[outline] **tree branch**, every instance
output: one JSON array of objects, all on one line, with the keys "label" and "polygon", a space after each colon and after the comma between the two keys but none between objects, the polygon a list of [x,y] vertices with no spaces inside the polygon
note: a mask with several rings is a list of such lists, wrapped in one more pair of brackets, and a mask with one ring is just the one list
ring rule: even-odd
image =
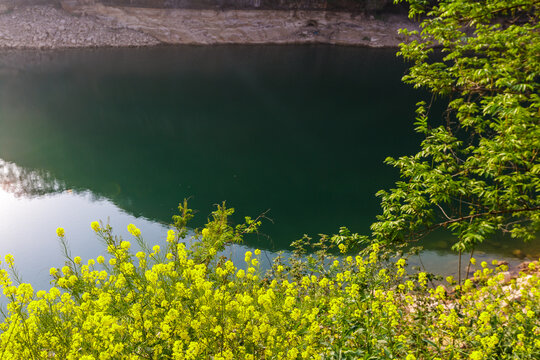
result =
[{"label": "tree branch", "polygon": [[429,230],[433,230],[440,227],[445,227],[453,223],[459,222],[467,220],[471,220],[480,217],[486,216],[506,214],[513,213],[531,211],[535,211],[540,210],[540,206],[531,208],[511,209],[506,210],[492,211],[464,216],[456,219],[453,219],[436,224],[430,227]]}]

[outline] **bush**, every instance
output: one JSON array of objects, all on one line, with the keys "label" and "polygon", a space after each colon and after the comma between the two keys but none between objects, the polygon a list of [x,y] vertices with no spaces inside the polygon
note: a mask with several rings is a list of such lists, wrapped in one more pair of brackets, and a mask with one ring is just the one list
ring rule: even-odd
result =
[{"label": "bush", "polygon": [[[48,291],[35,292],[30,284],[13,285],[8,272],[14,267],[13,256],[5,256],[6,269],[0,271],[0,282],[8,301],[5,317],[0,326],[0,359],[11,359],[332,359],[538,359],[540,355],[540,280],[537,274],[522,274],[508,284],[503,284],[505,266],[490,269],[484,262],[474,277],[448,294],[443,286],[429,287],[426,273],[407,275],[405,258],[389,263],[381,260],[378,244],[373,245],[366,256],[332,256],[333,238],[324,237],[316,245],[318,252],[309,256],[302,253],[305,240],[296,243],[298,250],[289,260],[279,256],[264,277],[260,269],[260,251],[246,252],[245,263],[239,267],[226,258],[216,256],[226,243],[241,240],[243,234],[255,231],[259,223],[248,218],[246,223],[234,228],[229,225],[228,217],[233,211],[220,206],[202,231],[190,236],[185,226],[192,214],[184,205],[175,220],[176,228],[168,232],[166,249],[146,246],[138,229],[133,224],[127,227],[142,250],[133,255],[130,242],[114,237],[110,227],[94,222],[92,227],[107,246],[107,259],[101,256],[84,263],[80,257],[69,258],[67,264],[60,269],[51,268],[53,287]],[[184,242],[193,235],[196,246],[187,246]],[[64,229],[58,229],[59,238],[65,244]]]},{"label": "bush", "polygon": [[[438,1],[408,0],[410,18],[421,18],[420,31],[401,30],[402,35],[413,35],[409,42],[401,45],[399,54],[411,64],[403,81],[431,93],[431,101],[417,103],[417,120],[414,128],[424,138],[417,153],[397,158],[387,158],[386,162],[400,170],[400,179],[391,190],[380,191],[382,212],[372,227],[374,237],[391,244],[416,241],[433,231],[449,231],[455,239],[453,249],[461,254],[474,252],[475,246],[496,233],[527,241],[537,239],[540,232],[540,163],[537,154],[540,147],[540,25],[540,2],[533,0],[442,0]],[[430,106],[437,99],[442,99],[445,109],[441,112]],[[434,54],[435,47],[439,47],[438,54]]]}]

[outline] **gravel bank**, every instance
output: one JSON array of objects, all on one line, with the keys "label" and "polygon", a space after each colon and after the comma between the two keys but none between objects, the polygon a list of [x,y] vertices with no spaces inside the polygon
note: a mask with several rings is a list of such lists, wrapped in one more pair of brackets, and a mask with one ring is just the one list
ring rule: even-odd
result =
[{"label": "gravel bank", "polygon": [[43,6],[35,6],[19,7],[0,15],[0,48],[40,48],[44,49],[86,47],[110,47],[145,46],[156,45],[161,42],[145,33],[125,28],[105,19],[99,19],[89,16],[78,16],[72,15],[61,9],[45,5]]},{"label": "gravel bank", "polygon": [[54,49],[59,48],[96,47],[133,47],[166,44],[301,44],[318,43],[378,47],[397,47],[404,39],[396,32],[401,27],[413,28],[418,26],[403,17],[389,17],[382,19],[338,12],[308,11],[299,12],[262,10],[233,10],[227,11],[176,9],[167,10],[158,9],[110,7],[97,4],[90,6],[68,6],[63,3],[64,9],[48,5],[20,6],[0,14],[0,48]]}]

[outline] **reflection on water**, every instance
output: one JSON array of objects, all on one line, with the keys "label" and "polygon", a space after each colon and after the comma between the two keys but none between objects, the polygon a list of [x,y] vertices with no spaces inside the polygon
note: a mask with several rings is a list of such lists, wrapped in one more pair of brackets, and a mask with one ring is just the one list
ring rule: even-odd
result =
[{"label": "reflection on water", "polygon": [[[373,195],[378,189],[391,187],[396,178],[396,171],[382,164],[385,157],[415,152],[419,140],[411,126],[418,94],[399,81],[406,68],[391,50],[384,50],[319,46],[243,46],[150,48],[53,51],[12,51],[0,54],[0,183],[0,240],[3,253],[12,251],[26,273],[44,280],[49,267],[61,263],[55,233],[56,226],[65,226],[75,254],[93,257],[102,251],[88,225],[96,219],[107,220],[124,236],[127,223],[139,225],[148,239],[161,239],[179,201],[190,196],[192,208],[200,210],[192,226],[201,226],[215,203],[225,200],[243,216],[255,216],[269,209],[273,222],[263,224],[263,235],[247,239],[247,246],[272,250],[286,249],[289,243],[305,234],[332,233],[344,225],[365,234],[379,209],[379,202]],[[453,239],[439,235],[425,244],[430,250],[423,261],[433,265],[432,271],[448,272],[455,256],[448,250]],[[516,259],[514,242],[497,239],[483,250],[487,256]],[[532,254],[540,248],[539,244],[519,245],[524,253]]]},{"label": "reflection on water", "polygon": [[[62,266],[65,261],[61,254],[58,240],[56,236],[56,228],[60,226],[65,228],[68,242],[73,255],[80,255],[85,259],[94,258],[105,253],[103,244],[90,228],[90,222],[101,219],[112,226],[115,234],[125,239],[132,239],[126,228],[128,224],[133,223],[142,230],[143,237],[152,245],[157,244],[164,246],[168,225],[141,217],[136,217],[127,213],[105,198],[98,198],[90,191],[75,192],[68,190],[49,174],[43,171],[26,169],[0,159],[0,243],[1,254],[11,253],[15,256],[17,269],[25,282],[30,282],[37,288],[49,288],[49,268]],[[224,253],[238,264],[242,264],[245,251],[253,248],[242,245],[232,245]],[[262,266],[268,267],[273,254],[264,252],[261,260]],[[137,244],[133,240],[133,249],[137,251]]]},{"label": "reflection on water", "polygon": [[168,229],[160,224],[141,218],[136,218],[124,212],[109,201],[105,200],[95,200],[90,193],[82,193],[76,194],[67,192],[57,193],[42,197],[17,197],[0,189],[0,247],[2,254],[10,253],[15,256],[16,265],[24,280],[32,283],[40,288],[47,287],[49,279],[49,268],[53,266],[61,266],[65,263],[60,252],[60,247],[54,230],[60,226],[65,227],[68,240],[73,254],[80,254],[84,258],[95,257],[105,252],[103,246],[90,228],[90,222],[99,219],[108,220],[120,236],[130,239],[126,229],[126,224],[133,223],[142,228],[146,237],[154,242],[162,243]]},{"label": "reflection on water", "polygon": [[20,167],[13,163],[10,163],[0,159],[0,188],[5,191],[13,194],[18,197],[23,196],[31,197],[60,192],[65,190],[65,185],[60,181],[54,178],[45,170],[28,170]]}]

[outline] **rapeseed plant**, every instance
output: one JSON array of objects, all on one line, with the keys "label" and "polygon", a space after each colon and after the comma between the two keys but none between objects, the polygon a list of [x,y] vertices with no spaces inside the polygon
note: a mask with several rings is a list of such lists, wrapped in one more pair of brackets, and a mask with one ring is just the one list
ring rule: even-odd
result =
[{"label": "rapeseed plant", "polygon": [[[380,247],[375,243],[364,256],[335,256],[344,248],[324,236],[311,256],[300,250],[288,261],[279,256],[265,275],[260,270],[260,250],[246,252],[243,264],[236,265],[230,260],[216,255],[227,243],[240,241],[244,234],[255,231],[261,222],[248,218],[244,224],[235,227],[229,226],[228,217],[233,212],[220,205],[203,230],[196,232],[196,246],[188,246],[189,237],[186,226],[191,214],[184,203],[172,229],[167,234],[166,249],[156,245],[151,248],[143,241],[141,231],[132,223],[127,228],[141,249],[133,255],[131,242],[114,237],[110,227],[93,221],[91,227],[106,244],[107,255],[85,262],[79,257],[70,258],[61,269],[51,268],[52,288],[35,292],[30,284],[14,284],[8,272],[14,269],[14,258],[9,254],[4,257],[6,269],[0,269],[0,285],[8,301],[0,328],[0,359],[223,359],[519,359],[540,359],[540,280],[535,265],[508,283],[503,283],[505,266],[490,267],[484,262],[473,278],[449,292],[445,287],[429,288],[426,273],[406,274],[406,259],[399,259],[392,264],[382,259]],[[56,234],[63,239],[66,235],[60,227]]]}]

